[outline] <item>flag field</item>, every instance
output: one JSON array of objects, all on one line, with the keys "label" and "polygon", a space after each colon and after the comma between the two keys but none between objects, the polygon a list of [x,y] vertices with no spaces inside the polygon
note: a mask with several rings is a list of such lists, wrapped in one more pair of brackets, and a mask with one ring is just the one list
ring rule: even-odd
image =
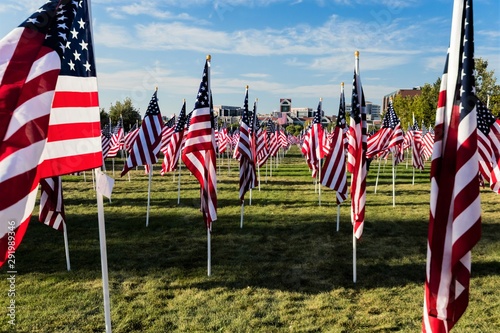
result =
[{"label": "flag field", "polygon": [[[245,196],[245,225],[240,229],[239,173],[237,160],[232,160],[228,176],[228,158],[218,159],[217,176],[218,205],[217,220],[212,224],[211,257],[211,276],[207,276],[207,232],[200,210],[200,188],[198,182],[182,164],[180,205],[177,201],[178,171],[160,177],[161,163],[155,164],[151,189],[149,227],[145,227],[148,179],[142,167],[129,171],[131,177],[116,177],[111,201],[104,199],[112,328],[114,332],[415,332],[421,331],[429,210],[429,161],[422,172],[417,169],[413,186],[413,170],[403,162],[397,167],[395,208],[392,201],[392,163],[381,164],[377,193],[373,193],[379,161],[372,161],[367,177],[366,214],[363,234],[357,245],[357,284],[352,283],[352,232],[349,197],[341,206],[340,231],[336,231],[336,193],[323,186],[320,206],[308,166],[295,145],[271,174],[265,167],[260,168],[261,190],[255,188]],[[87,172],[85,183],[83,176],[62,176],[71,267],[67,272],[62,234],[38,222],[38,205],[35,210],[25,237],[15,253],[15,298],[7,295],[12,286],[7,265],[0,270],[1,332],[12,332],[7,306],[15,299],[15,332],[101,332],[105,330],[96,201],[91,174]],[[458,333],[500,332],[500,239],[499,197],[486,187],[481,190],[482,214],[482,238],[472,251],[472,268],[469,306],[453,330]],[[115,171],[122,170],[124,159],[115,159]],[[106,169],[111,176],[112,161],[106,161]]]}]

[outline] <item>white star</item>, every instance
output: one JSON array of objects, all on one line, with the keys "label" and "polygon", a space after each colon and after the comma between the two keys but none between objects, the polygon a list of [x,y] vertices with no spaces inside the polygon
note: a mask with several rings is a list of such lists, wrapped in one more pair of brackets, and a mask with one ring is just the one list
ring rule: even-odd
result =
[{"label": "white star", "polygon": [[66,44],[66,48],[70,49],[71,42],[69,41],[67,41]]},{"label": "white star", "polygon": [[73,61],[71,59],[68,63],[68,64],[70,68],[70,70],[75,71],[75,63],[71,62]]},{"label": "white star", "polygon": [[73,53],[75,60],[81,60],[80,57],[81,53],[80,55],[75,49],[75,52]]},{"label": "white star", "polygon": [[68,29],[68,28],[65,23],[61,23],[63,24],[58,24],[57,28],[60,29],[64,29],[64,30]]},{"label": "white star", "polygon": [[64,39],[62,40],[67,40],[66,34],[65,34],[62,32],[58,32],[59,38]]},{"label": "white star", "polygon": [[86,43],[83,39],[81,43],[78,44],[81,45],[83,51],[84,50],[88,50],[87,45],[88,47],[88,43]]},{"label": "white star", "polygon": [[90,68],[91,66],[88,62],[87,60],[86,63],[85,62],[84,66],[86,70],[86,71],[90,71]]},{"label": "white star", "polygon": [[59,16],[57,19],[57,21],[63,21],[68,18],[66,17],[63,15],[64,16]]},{"label": "white star", "polygon": [[74,27],[73,30],[70,31],[71,35],[72,33],[72,38],[75,39],[77,39],[78,33]]},{"label": "white star", "polygon": [[82,18],[78,21],[78,23],[81,29],[84,29],[85,27],[85,23]]},{"label": "white star", "polygon": [[29,23],[36,24],[37,23],[37,19],[35,18],[30,18],[26,21]]}]

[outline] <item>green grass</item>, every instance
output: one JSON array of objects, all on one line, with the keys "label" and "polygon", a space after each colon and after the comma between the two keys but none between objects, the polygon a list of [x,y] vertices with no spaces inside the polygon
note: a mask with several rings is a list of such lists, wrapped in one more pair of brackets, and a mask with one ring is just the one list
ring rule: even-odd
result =
[{"label": "green grass", "polygon": [[[265,168],[261,170],[261,190],[253,189],[251,206],[246,195],[244,227],[240,230],[240,207],[238,197],[238,169],[234,159],[229,175],[226,158],[220,168],[218,188],[218,220],[214,222],[212,238],[212,276],[207,277],[207,258],[206,231],[199,210],[199,185],[183,166],[181,201],[177,205],[177,179],[170,174],[162,178],[156,169],[152,185],[150,222],[146,228],[147,178],[142,171],[133,171],[130,183],[127,176],[118,178],[123,161],[116,161],[116,180],[111,203],[105,199],[107,249],[109,270],[112,328],[116,332],[420,332],[424,286],[430,184],[428,171],[416,172],[414,186],[412,171],[403,164],[397,168],[396,207],[392,206],[391,166],[382,166],[376,195],[374,189],[378,163],[372,163],[367,185],[366,223],[362,239],[357,244],[357,284],[352,283],[352,230],[349,214],[349,202],[342,204],[340,231],[336,233],[336,215],[335,192],[323,187],[321,207],[306,163],[294,147],[267,181]],[[37,222],[37,208],[25,238],[16,253],[16,327],[9,326],[6,307],[9,301],[6,291],[0,293],[0,303],[5,314],[0,322],[0,332],[101,332],[105,331],[96,201],[89,172],[85,183],[81,176],[65,176],[63,181],[72,271],[66,272],[63,238],[61,234]],[[500,224],[497,211],[499,197],[486,188],[482,192],[483,236],[473,251],[470,305],[453,332],[500,332]],[[0,290],[8,290],[7,269],[3,266]]]}]

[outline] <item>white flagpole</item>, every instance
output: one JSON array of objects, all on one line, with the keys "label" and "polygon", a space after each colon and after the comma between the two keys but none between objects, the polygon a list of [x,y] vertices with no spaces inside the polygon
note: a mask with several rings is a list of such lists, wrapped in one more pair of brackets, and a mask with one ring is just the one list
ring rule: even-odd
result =
[{"label": "white flagpole", "polygon": [[395,165],[394,154],[393,152],[392,169],[392,179],[393,187],[392,185],[393,193],[393,207],[395,207],[395,175]]},{"label": "white flagpole", "polygon": [[[111,333],[111,323],[110,308],[109,287],[108,274],[107,257],[106,246],[105,225],[104,216],[103,195],[96,191],[98,211],[99,238],[100,240],[101,266],[102,272],[103,294],[106,333]],[[95,169],[96,173],[100,169]]]},{"label": "white flagpole", "polygon": [[71,269],[70,263],[69,248],[68,238],[67,233],[66,223],[64,220],[63,225],[63,234],[65,249],[65,253],[67,266],[67,270],[70,271]]},{"label": "white flagpole", "polygon": [[114,178],[115,175],[115,159],[113,156],[112,161],[112,172]]},{"label": "white flagpole", "polygon": [[380,167],[381,163],[380,160],[380,156],[378,159],[379,164],[378,162],[378,168],[376,180],[374,193],[377,193],[378,183],[379,179]]},{"label": "white flagpole", "polygon": [[250,190],[249,204],[250,206],[252,202],[252,188],[250,188],[249,192]]},{"label": "white flagpole", "polygon": [[211,223],[209,228],[208,226],[207,229],[207,276],[211,276]]},{"label": "white flagpole", "polygon": [[244,201],[242,201],[241,208],[240,226],[241,230],[243,228],[243,224],[244,210]]},{"label": "white flagpole", "polygon": [[268,172],[268,160],[266,160],[266,170],[265,177],[265,181],[267,184]]},{"label": "white flagpole", "polygon": [[321,181],[320,183],[321,175],[321,158],[319,161],[319,170],[317,178],[318,190],[319,196],[318,194],[319,200],[319,206],[321,206]]},{"label": "white flagpole", "polygon": [[337,228],[336,230],[338,233],[339,229],[340,213],[340,206],[338,203],[337,208]]},{"label": "white flagpole", "polygon": [[261,181],[260,170],[260,166],[257,166],[258,178],[258,188],[260,192],[261,190]]},{"label": "white flagpole", "polygon": [[178,183],[178,205],[180,204],[180,200],[181,186],[181,167],[182,163],[179,162],[179,166]]},{"label": "white flagpole", "polygon": [[151,164],[149,165],[148,182],[148,192],[147,207],[146,226],[147,227],[148,227],[149,221],[150,201],[151,193],[152,173],[153,165]]},{"label": "white flagpole", "polygon": [[85,183],[87,181],[86,177],[86,173],[87,172],[83,171],[83,175],[84,181]]},{"label": "white flagpole", "polygon": [[414,185],[415,179],[415,168],[413,165],[413,174],[412,181],[412,185]]},{"label": "white flagpole", "polygon": [[354,224],[353,226],[353,281],[355,284],[357,279],[356,264],[356,239],[354,231]]}]

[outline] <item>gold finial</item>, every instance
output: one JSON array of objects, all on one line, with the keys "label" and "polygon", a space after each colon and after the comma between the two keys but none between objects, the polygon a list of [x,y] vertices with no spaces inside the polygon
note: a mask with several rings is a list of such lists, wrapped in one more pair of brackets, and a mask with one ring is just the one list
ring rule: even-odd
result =
[{"label": "gold finial", "polygon": [[185,97],[184,99],[183,97],[183,103],[187,102],[186,101]]},{"label": "gold finial", "polygon": [[359,51],[357,51],[359,50],[355,51],[355,53],[354,53],[356,58],[359,58]]},{"label": "gold finial", "polygon": [[209,53],[206,57],[206,60],[211,61],[211,56]]},{"label": "gold finial", "polygon": [[321,96],[320,98],[320,102],[322,102],[323,98]]},{"label": "gold finial", "polygon": [[258,102],[258,98],[256,98],[255,101]]},{"label": "gold finial", "polygon": [[249,89],[249,85],[246,85],[246,89]]},{"label": "gold finial", "polygon": [[158,91],[158,86],[156,86],[155,89],[155,91]]},{"label": "gold finial", "polygon": [[344,82],[341,82],[341,86],[344,87]]}]

